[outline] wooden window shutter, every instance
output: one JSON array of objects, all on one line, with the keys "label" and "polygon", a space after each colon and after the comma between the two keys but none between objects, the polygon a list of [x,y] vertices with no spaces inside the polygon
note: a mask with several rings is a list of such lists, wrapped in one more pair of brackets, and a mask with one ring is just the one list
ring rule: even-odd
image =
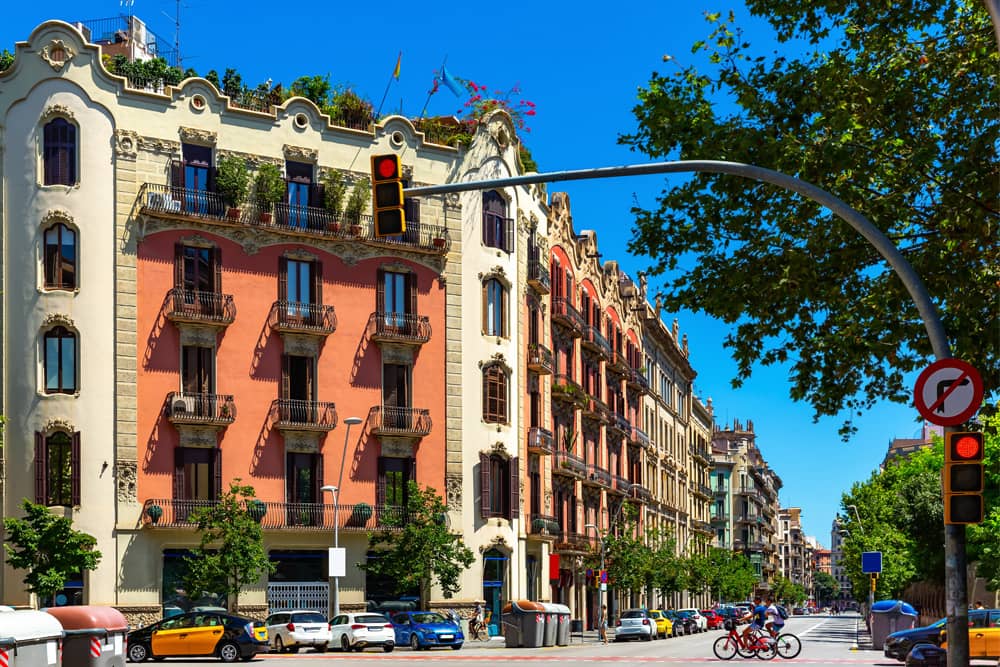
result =
[{"label": "wooden window shutter", "polygon": [[481,515],[484,518],[489,518],[491,514],[490,492],[491,468],[492,463],[490,455],[485,453],[480,453],[480,471],[481,501],[480,505]]},{"label": "wooden window shutter", "polygon": [[481,330],[484,335],[489,331],[488,326],[488,318],[489,304],[488,299],[489,291],[488,287],[489,281],[482,283],[482,315]]},{"label": "wooden window shutter", "polygon": [[295,503],[295,479],[294,460],[295,454],[292,452],[286,452],[285,463],[285,470],[286,502],[291,503]]},{"label": "wooden window shutter", "polygon": [[207,190],[212,193],[216,192],[216,179],[217,169],[213,166],[208,168],[207,173]]},{"label": "wooden window shutter", "polygon": [[175,243],[174,268],[174,288],[184,288],[184,245],[181,243]]},{"label": "wooden window shutter", "polygon": [[71,440],[71,504],[78,507],[81,503],[81,476],[80,471],[81,465],[80,432],[73,432]]},{"label": "wooden window shutter", "polygon": [[222,289],[222,271],[221,248],[217,247],[212,247],[212,259],[214,270],[214,282],[213,286],[216,293],[221,293]]},{"label": "wooden window shutter", "polygon": [[290,356],[287,354],[283,354],[282,359],[280,397],[284,399],[288,399],[290,395]]},{"label": "wooden window shutter", "polygon": [[489,422],[490,420],[490,412],[491,380],[490,375],[491,367],[484,369],[482,376],[482,417],[484,421]]},{"label": "wooden window shutter", "polygon": [[288,283],[288,261],[286,257],[283,256],[278,259],[278,301],[288,301],[288,291],[287,287]]},{"label": "wooden window shutter", "polygon": [[406,274],[407,308],[407,314],[416,316],[418,312],[417,307],[417,287],[418,283],[416,274],[411,272],[411,273]]},{"label": "wooden window shutter", "polygon": [[315,208],[323,208],[325,204],[324,199],[324,185],[317,183],[311,183],[309,187],[308,200],[308,206]]},{"label": "wooden window shutter", "polygon": [[184,450],[180,447],[176,447],[174,451],[173,499],[177,500],[183,500],[185,495],[185,487]]},{"label": "wooden window shutter", "polygon": [[506,236],[504,249],[508,254],[513,252],[514,248],[514,226],[512,218],[505,218],[504,221]]},{"label": "wooden window shutter", "polygon": [[212,450],[214,465],[214,480],[213,499],[218,500],[222,491],[222,460],[221,451],[217,448]]},{"label": "wooden window shutter", "polygon": [[321,489],[324,484],[324,458],[322,453],[313,454],[315,464],[314,469],[314,476],[315,482],[314,487],[314,495],[316,502],[321,503],[323,502]]},{"label": "wooden window shutter", "polygon": [[379,509],[384,508],[386,500],[385,457],[379,457],[377,467],[376,503],[376,504]]},{"label": "wooden window shutter", "polygon": [[173,187],[184,188],[184,166],[182,161],[176,160],[172,160],[170,164],[170,182]]},{"label": "wooden window shutter", "polygon": [[519,462],[518,457],[513,457],[509,460],[510,490],[509,499],[510,505],[507,519],[513,520],[519,518],[520,489]]},{"label": "wooden window shutter", "polygon": [[47,472],[47,467],[46,444],[45,439],[42,433],[36,431],[35,436],[34,467],[35,465],[35,500],[36,504],[46,504],[47,488],[46,490]]},{"label": "wooden window shutter", "polygon": [[314,261],[312,265],[313,288],[312,303],[316,305],[323,305],[323,265],[321,261]]},{"label": "wooden window shutter", "polygon": [[376,299],[376,312],[381,313],[385,313],[385,271],[381,269],[377,270]]},{"label": "wooden window shutter", "polygon": [[498,367],[497,370],[497,387],[496,391],[497,395],[497,415],[499,423],[509,423],[508,412],[508,377],[506,371]]}]

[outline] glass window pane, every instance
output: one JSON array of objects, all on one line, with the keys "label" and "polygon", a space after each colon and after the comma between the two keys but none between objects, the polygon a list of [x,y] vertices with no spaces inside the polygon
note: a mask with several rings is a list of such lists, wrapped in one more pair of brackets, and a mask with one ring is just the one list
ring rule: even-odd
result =
[{"label": "glass window pane", "polygon": [[75,389],[75,372],[76,342],[73,336],[69,335],[62,338],[61,355],[62,389]]},{"label": "glass window pane", "polygon": [[47,390],[55,391],[59,389],[59,339],[54,337],[45,337],[45,359],[44,363],[45,369],[45,385]]}]

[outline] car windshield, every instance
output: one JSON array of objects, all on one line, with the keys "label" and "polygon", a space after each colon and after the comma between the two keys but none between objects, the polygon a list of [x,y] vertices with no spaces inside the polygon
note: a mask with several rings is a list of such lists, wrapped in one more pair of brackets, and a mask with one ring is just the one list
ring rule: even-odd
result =
[{"label": "car windshield", "polygon": [[302,612],[292,614],[290,621],[293,623],[325,623],[326,621],[325,617],[320,612]]},{"label": "car windshield", "polygon": [[432,613],[416,613],[412,614],[412,618],[415,623],[441,623],[445,622],[445,618],[439,614],[430,612]]},{"label": "car windshield", "polygon": [[355,622],[359,623],[368,624],[385,624],[389,621],[384,617],[380,615],[373,615],[360,615],[355,617]]},{"label": "car windshield", "polygon": [[625,619],[634,618],[646,618],[646,613],[641,610],[627,610],[622,614],[621,618]]},{"label": "car windshield", "polygon": [[650,611],[649,614],[652,618],[660,618],[662,614],[658,611]]}]

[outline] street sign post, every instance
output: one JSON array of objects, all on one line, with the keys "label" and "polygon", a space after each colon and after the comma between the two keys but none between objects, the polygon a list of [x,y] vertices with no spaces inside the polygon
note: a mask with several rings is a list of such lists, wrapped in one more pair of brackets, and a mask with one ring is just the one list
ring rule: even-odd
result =
[{"label": "street sign post", "polygon": [[882,553],[878,551],[874,551],[872,552],[862,552],[861,556],[862,568],[862,572],[870,574],[874,573],[876,574],[882,572]]}]

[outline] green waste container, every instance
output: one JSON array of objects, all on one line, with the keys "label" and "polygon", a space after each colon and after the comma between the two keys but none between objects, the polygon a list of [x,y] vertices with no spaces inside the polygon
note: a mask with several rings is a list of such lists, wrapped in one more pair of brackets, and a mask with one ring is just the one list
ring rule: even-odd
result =
[{"label": "green waste container", "polygon": [[16,610],[0,613],[0,663],[12,667],[61,667],[61,645],[63,634],[63,629],[58,620],[46,613],[35,610]]},{"label": "green waste container", "polygon": [[65,633],[63,645],[63,653],[67,666],[78,667],[125,667],[126,659],[126,637],[129,628],[126,618],[114,607],[82,605],[51,608],[45,610],[60,623]]}]

